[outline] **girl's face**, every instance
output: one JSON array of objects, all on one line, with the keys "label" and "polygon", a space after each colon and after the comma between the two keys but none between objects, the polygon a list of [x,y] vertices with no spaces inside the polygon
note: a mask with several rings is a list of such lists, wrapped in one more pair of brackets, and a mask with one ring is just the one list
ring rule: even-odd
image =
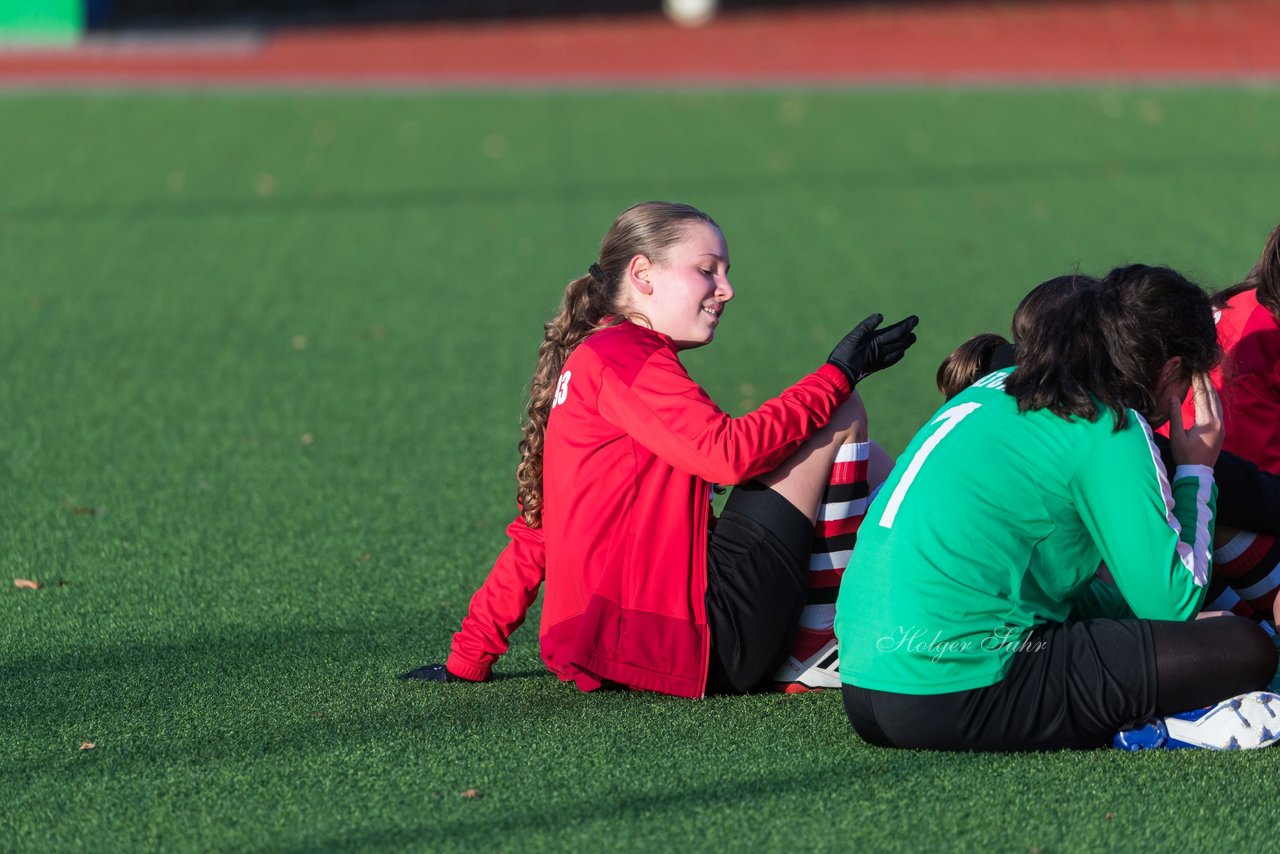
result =
[{"label": "girl's face", "polygon": [[670,337],[678,349],[687,349],[704,345],[710,342],[722,317],[725,304],[734,297],[734,291],[727,277],[730,264],[726,242],[720,230],[704,222],[693,222],[686,227],[684,238],[668,248],[665,259],[659,264],[637,255],[629,268],[632,307],[647,318],[654,330]]}]

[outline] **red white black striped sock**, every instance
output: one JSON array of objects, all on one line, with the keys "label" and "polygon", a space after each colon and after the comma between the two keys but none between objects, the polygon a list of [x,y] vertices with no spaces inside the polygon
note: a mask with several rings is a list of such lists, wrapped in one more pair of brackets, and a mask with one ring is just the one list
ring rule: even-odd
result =
[{"label": "red white black striped sock", "polygon": [[802,613],[792,656],[802,663],[832,640],[836,598],[841,578],[849,561],[859,528],[866,511],[869,489],[867,474],[870,442],[843,444],[839,449],[819,508],[809,566],[809,599]]},{"label": "red white black striped sock", "polygon": [[1215,550],[1213,576],[1207,599],[1210,603],[1204,610],[1228,610],[1243,616],[1270,619],[1280,586],[1280,541],[1274,535],[1249,532],[1240,532],[1225,545]]}]

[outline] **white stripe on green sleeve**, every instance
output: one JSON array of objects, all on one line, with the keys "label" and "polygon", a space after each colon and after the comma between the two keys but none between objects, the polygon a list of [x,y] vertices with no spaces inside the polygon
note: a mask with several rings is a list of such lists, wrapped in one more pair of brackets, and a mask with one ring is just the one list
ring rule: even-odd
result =
[{"label": "white stripe on green sleeve", "polygon": [[1186,502],[1190,505],[1184,512],[1180,501],[1174,509],[1184,520],[1180,533],[1179,555],[1184,565],[1192,574],[1197,585],[1204,586],[1208,583],[1212,562],[1212,535],[1214,516],[1212,502],[1215,484],[1211,467],[1200,465],[1180,465],[1175,468],[1174,481],[1176,492],[1182,492],[1179,488],[1184,481],[1193,480],[1195,484],[1194,498]]}]

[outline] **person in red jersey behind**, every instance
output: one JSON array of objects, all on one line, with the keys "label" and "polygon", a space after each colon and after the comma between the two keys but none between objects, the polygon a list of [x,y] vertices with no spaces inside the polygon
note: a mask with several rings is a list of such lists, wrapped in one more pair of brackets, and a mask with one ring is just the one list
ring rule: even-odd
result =
[{"label": "person in red jersey behind", "polygon": [[[1213,300],[1219,341],[1224,353],[1223,362],[1210,376],[1224,406],[1225,449],[1252,461],[1272,473],[1280,474],[1280,225],[1269,234],[1260,259],[1243,281],[1215,295]],[[1193,412],[1193,401],[1184,401],[1184,414]]]},{"label": "person in red jersey behind", "polygon": [[[1209,377],[1223,403],[1224,451],[1255,464],[1263,471],[1280,476],[1280,225],[1269,234],[1259,260],[1243,281],[1216,294],[1213,299],[1217,336],[1225,358]],[[1215,567],[1208,608],[1269,620],[1280,603],[1280,536],[1276,536],[1274,521],[1234,528],[1225,518],[1216,535]],[[1194,412],[1194,403],[1188,397],[1183,406],[1184,419]]]}]

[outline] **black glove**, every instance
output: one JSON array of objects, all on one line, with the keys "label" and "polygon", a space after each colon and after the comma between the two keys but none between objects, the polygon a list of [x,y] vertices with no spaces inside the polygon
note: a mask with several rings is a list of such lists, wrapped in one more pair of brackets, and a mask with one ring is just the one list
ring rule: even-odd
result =
[{"label": "black glove", "polygon": [[917,340],[912,331],[918,323],[918,317],[913,315],[889,327],[882,329],[875,328],[883,321],[883,314],[873,314],[862,321],[837,344],[827,361],[843,371],[852,385],[874,372],[890,366],[901,360],[907,349]]},{"label": "black glove", "polygon": [[476,680],[466,679],[450,672],[444,664],[431,664],[400,674],[397,678],[401,680],[421,680],[439,682],[475,682]]}]

